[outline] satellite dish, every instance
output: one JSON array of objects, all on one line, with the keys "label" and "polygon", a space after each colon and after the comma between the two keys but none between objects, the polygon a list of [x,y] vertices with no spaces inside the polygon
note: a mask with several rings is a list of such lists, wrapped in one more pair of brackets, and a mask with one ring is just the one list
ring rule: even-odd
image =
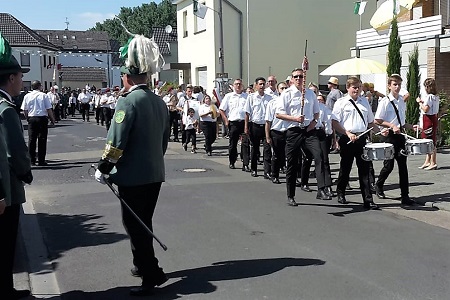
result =
[{"label": "satellite dish", "polygon": [[173,29],[171,25],[167,25],[165,28],[165,32],[168,34],[170,34],[171,33]]}]

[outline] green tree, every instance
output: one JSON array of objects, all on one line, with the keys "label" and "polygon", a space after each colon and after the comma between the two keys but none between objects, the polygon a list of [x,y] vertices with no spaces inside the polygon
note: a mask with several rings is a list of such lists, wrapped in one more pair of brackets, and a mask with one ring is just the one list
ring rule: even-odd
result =
[{"label": "green tree", "polygon": [[389,44],[388,47],[388,56],[387,75],[389,76],[393,74],[400,74],[400,70],[402,61],[402,59],[400,51],[402,46],[400,38],[398,34],[398,28],[397,19],[398,18],[394,17],[392,24]]},{"label": "green tree", "polygon": [[[152,32],[152,28],[159,26],[164,27],[168,25],[176,26],[176,5],[173,5],[170,0],[163,0],[157,5],[155,2],[145,3],[140,6],[132,8],[126,7],[121,7],[120,12],[116,15],[124,22],[124,26],[132,33],[137,34],[142,34],[151,38]],[[97,22],[95,26],[89,30],[107,31],[111,39],[117,40],[122,44],[128,40],[130,36],[126,32],[118,19],[114,18],[115,19],[108,19],[101,23]]]},{"label": "green tree", "polygon": [[415,99],[420,95],[420,72],[418,60],[419,58],[418,46],[416,44],[413,49],[408,56],[409,60],[409,68],[407,74],[407,89],[410,95],[409,101],[407,101],[406,118],[406,122],[410,124],[417,124],[419,119],[419,106]]}]

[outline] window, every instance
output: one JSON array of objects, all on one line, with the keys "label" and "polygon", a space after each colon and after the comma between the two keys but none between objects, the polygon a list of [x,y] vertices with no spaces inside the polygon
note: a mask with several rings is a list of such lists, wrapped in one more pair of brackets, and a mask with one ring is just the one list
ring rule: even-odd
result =
[{"label": "window", "polygon": [[43,55],[43,66],[46,67],[47,67],[47,64],[46,55]]},{"label": "window", "polygon": [[187,37],[188,36],[187,25],[187,11],[184,11],[183,14],[183,37]]},{"label": "window", "polygon": [[206,67],[201,67],[197,68],[197,79],[198,85],[203,87],[206,91],[208,87],[207,72],[207,67],[205,66]]},{"label": "window", "polygon": [[27,92],[30,91],[31,91],[31,81],[23,81],[23,91]]},{"label": "window", "polygon": [[73,40],[77,39],[75,38],[77,37],[73,35],[71,38]]},{"label": "window", "polygon": [[[202,32],[206,30],[206,18],[203,19],[197,16],[195,16],[195,33],[197,33]],[[205,5],[205,3],[200,3],[203,5]]]},{"label": "window", "polygon": [[30,65],[30,53],[22,53],[20,56],[20,62],[21,66],[25,66],[29,67]]},{"label": "window", "polygon": [[56,57],[53,57],[53,65],[55,65],[56,61]]}]

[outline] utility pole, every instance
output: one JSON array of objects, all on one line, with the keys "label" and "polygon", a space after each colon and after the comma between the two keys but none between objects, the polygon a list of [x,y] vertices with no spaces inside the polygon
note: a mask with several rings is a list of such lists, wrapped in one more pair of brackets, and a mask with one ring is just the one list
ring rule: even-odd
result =
[{"label": "utility pole", "polygon": [[219,14],[220,28],[220,41],[219,58],[221,70],[221,73],[224,73],[224,41],[223,22],[223,0],[219,0],[219,11],[218,16]]}]

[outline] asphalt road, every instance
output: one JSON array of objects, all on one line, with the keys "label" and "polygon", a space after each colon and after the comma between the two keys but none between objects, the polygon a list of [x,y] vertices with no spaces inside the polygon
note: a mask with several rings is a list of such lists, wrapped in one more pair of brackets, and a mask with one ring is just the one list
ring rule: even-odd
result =
[{"label": "asphalt road", "polygon": [[[441,299],[450,299],[450,212],[423,206],[407,209],[400,208],[399,201],[386,199],[380,202],[382,209],[378,211],[362,211],[361,198],[356,189],[349,192],[350,205],[339,205],[334,197],[331,201],[315,200],[315,193],[297,192],[298,207],[287,207],[285,185],[275,185],[261,177],[253,179],[249,173],[228,169],[226,145],[228,141],[224,139],[215,144],[218,148],[210,158],[201,151],[196,154],[183,151],[180,144],[171,143],[166,158],[166,181],[162,188],[154,219],[154,231],[169,248],[166,252],[154,244],[161,265],[170,278],[151,299]],[[34,184],[26,187],[30,208],[26,208],[22,223],[29,224],[37,217],[39,225],[22,231],[31,268],[30,279],[41,275],[54,276],[61,299],[128,299],[128,287],[140,284],[140,280],[129,275],[132,262],[129,242],[121,223],[119,202],[107,187],[96,183],[88,174],[89,166],[97,161],[105,143],[106,130],[92,122],[84,123],[78,119],[63,121],[50,130],[48,149],[50,166],[34,168]],[[424,157],[410,158],[411,195],[430,196],[426,189],[448,198],[445,180],[446,168],[430,173],[433,177],[415,174]],[[58,299],[45,280],[30,280],[35,298]],[[398,194],[397,177],[395,170],[387,183],[387,194]],[[33,242],[41,233],[48,258],[35,254],[39,247],[34,247]],[[339,156],[331,155],[332,171],[337,177]],[[186,169],[204,169],[204,172],[185,172]],[[357,187],[355,174],[351,185]],[[315,179],[310,179],[311,185],[314,190]],[[381,170],[377,162],[374,169]]]}]

